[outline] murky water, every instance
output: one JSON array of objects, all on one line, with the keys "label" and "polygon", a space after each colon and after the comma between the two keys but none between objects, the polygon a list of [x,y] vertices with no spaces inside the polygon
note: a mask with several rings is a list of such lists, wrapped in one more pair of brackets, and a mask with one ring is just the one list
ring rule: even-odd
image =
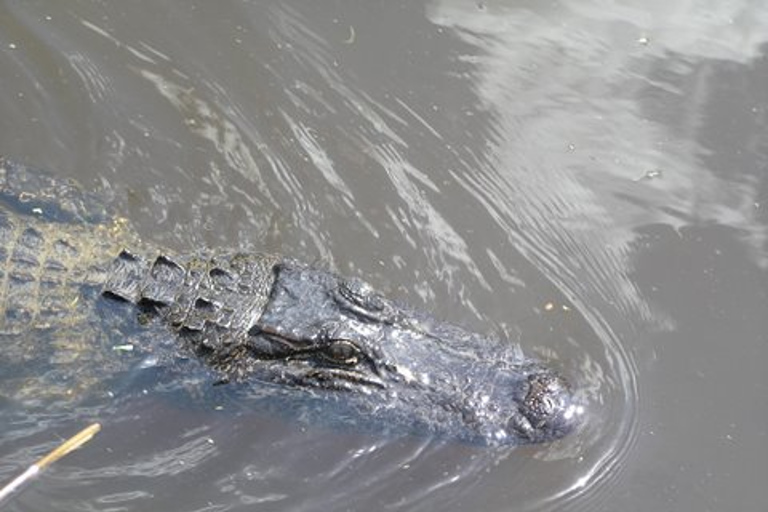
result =
[{"label": "murky water", "polygon": [[[768,8],[756,1],[609,2],[587,0],[568,2],[40,2],[0,2],[0,153],[77,180],[103,194],[146,240],[177,250],[224,246],[280,252],[364,278],[391,295],[475,330],[497,334],[552,362],[574,381],[588,414],[580,432],[550,446],[493,449],[419,438],[391,438],[318,424],[241,403],[215,401],[207,406],[184,407],[173,391],[154,390],[99,412],[105,430],[85,448],[62,461],[12,501],[9,510],[483,510],[765,510],[768,469],[768,280],[766,276],[768,208]],[[32,414],[0,401],[0,482],[6,481],[59,440],[83,427],[83,413]]]}]

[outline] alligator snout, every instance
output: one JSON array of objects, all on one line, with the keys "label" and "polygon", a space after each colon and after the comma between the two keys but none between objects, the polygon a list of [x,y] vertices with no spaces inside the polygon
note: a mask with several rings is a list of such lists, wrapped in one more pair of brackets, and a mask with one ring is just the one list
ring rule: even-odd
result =
[{"label": "alligator snout", "polygon": [[584,409],[575,399],[570,385],[565,378],[549,369],[538,369],[529,374],[518,392],[519,396],[516,401],[519,405],[518,414],[513,414],[509,421],[509,429],[521,437],[533,443],[554,440],[562,437],[574,430],[583,415]]}]

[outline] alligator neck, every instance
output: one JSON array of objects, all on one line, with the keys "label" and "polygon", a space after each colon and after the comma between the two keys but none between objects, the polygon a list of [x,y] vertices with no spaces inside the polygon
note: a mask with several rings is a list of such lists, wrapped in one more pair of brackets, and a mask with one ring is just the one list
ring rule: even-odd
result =
[{"label": "alligator neck", "polygon": [[[143,310],[156,316],[180,337],[198,356],[218,362],[228,360],[226,353],[236,351],[250,328],[261,315],[267,304],[275,279],[276,267],[282,260],[277,256],[259,253],[233,253],[210,256],[176,257],[161,254],[151,260],[123,250],[112,263],[104,288],[105,296],[133,303]],[[228,368],[216,368],[228,374]]]}]

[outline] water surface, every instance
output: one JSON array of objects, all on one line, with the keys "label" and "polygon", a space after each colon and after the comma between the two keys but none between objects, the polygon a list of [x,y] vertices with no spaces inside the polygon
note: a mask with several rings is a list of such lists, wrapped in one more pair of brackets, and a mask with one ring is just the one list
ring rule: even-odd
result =
[{"label": "water surface", "polygon": [[[751,1],[574,2],[424,2],[0,2],[0,152],[98,189],[147,241],[179,251],[200,247],[231,247],[279,252],[366,279],[388,294],[473,329],[496,335],[546,359],[570,377],[587,407],[581,431],[550,446],[493,449],[414,437],[395,438],[320,425],[223,399],[184,408],[175,391],[155,389],[103,411],[104,430],[89,446],[60,463],[15,500],[10,510],[532,510],[762,510],[767,496],[760,484],[768,478],[768,381],[763,370],[768,361],[767,182],[768,8]],[[56,441],[84,426],[76,414],[31,415],[4,402],[0,408],[0,481],[6,481]]]}]

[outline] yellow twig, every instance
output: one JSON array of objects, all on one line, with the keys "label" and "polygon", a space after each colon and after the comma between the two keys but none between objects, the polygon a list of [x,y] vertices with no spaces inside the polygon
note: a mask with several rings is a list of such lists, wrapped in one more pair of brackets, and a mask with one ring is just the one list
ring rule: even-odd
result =
[{"label": "yellow twig", "polygon": [[101,428],[100,423],[94,423],[79,432],[75,435],[68,439],[29,467],[26,471],[0,489],[0,505],[13,493],[30,480],[49,465],[88,442]]}]

